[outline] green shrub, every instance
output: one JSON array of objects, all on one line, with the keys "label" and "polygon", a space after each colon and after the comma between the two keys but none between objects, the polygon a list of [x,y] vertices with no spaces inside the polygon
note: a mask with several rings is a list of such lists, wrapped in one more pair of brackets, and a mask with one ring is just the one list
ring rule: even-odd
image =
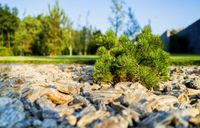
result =
[{"label": "green shrub", "polygon": [[112,56],[110,56],[106,54],[104,56],[103,54],[100,58],[100,59],[97,60],[95,64],[95,68],[94,79],[98,81],[111,82],[112,82],[113,77],[111,73],[110,68],[112,64]]},{"label": "green shrub", "polygon": [[94,68],[94,80],[98,82],[104,82],[114,84],[124,81],[140,82],[148,88],[158,89],[157,85],[159,81],[168,78],[168,74],[169,56],[166,52],[163,51],[163,44],[160,39],[160,37],[152,34],[149,26],[146,26],[140,34],[135,37],[137,38],[133,41],[129,40],[124,34],[119,39],[115,36],[113,32],[109,31],[104,35],[100,37],[102,46],[98,49],[97,53],[100,57],[96,62]]},{"label": "green shrub", "polygon": [[8,49],[10,48],[0,47],[0,56],[9,56],[13,55],[12,50]]}]

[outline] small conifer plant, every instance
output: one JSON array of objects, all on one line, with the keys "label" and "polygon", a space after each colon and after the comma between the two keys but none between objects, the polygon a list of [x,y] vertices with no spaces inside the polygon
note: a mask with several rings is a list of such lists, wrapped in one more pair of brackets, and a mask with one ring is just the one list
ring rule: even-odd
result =
[{"label": "small conifer plant", "polygon": [[136,36],[135,40],[129,40],[127,36],[123,35],[118,39],[115,35],[111,30],[107,31],[105,35],[98,37],[97,41],[102,45],[98,50],[97,53],[100,57],[96,62],[94,66],[94,71],[93,78],[94,76],[94,81],[99,82],[104,82],[114,84],[121,82],[129,81],[134,82],[140,82],[149,89],[158,89],[158,82],[168,78],[169,55],[163,49],[163,44],[160,39],[160,37],[152,34],[150,26],[145,26],[141,33]]}]

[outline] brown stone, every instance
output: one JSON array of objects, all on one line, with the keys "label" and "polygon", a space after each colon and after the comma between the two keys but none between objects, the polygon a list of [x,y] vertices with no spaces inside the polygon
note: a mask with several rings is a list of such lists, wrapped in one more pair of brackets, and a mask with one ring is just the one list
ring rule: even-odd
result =
[{"label": "brown stone", "polygon": [[11,72],[13,70],[9,67],[6,67],[2,69],[1,68],[1,72]]},{"label": "brown stone", "polygon": [[190,123],[194,124],[196,126],[200,126],[200,115],[196,117],[192,117],[189,119]]},{"label": "brown stone", "polygon": [[178,101],[182,103],[186,103],[184,102],[188,103],[189,101],[189,97],[187,95],[183,94],[182,94],[178,97]]},{"label": "brown stone", "polygon": [[70,83],[56,83],[55,85],[57,90],[63,93],[74,95],[75,95],[79,94],[80,90],[80,89],[77,84],[78,83],[72,82],[68,82]]},{"label": "brown stone", "polygon": [[73,115],[70,115],[66,116],[66,118],[70,124],[70,125],[74,126],[76,123],[77,122],[77,118]]},{"label": "brown stone", "polygon": [[16,82],[16,84],[24,84],[24,80],[20,79],[18,79],[14,82]]},{"label": "brown stone", "polygon": [[61,93],[54,89],[48,89],[48,91],[46,91],[45,95],[46,95],[49,100],[50,100],[55,104],[66,104],[70,103],[73,99],[73,97],[69,95],[65,95]]}]

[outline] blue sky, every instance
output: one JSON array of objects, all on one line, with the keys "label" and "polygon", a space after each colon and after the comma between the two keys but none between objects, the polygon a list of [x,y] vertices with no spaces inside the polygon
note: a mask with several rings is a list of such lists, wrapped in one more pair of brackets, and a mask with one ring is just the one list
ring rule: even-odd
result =
[{"label": "blue sky", "polygon": [[[151,25],[154,33],[158,34],[162,34],[165,30],[173,28],[182,28],[186,27],[200,18],[200,0],[125,0],[128,6],[132,7],[135,15],[139,22],[141,26],[147,25],[149,20],[151,21]],[[108,18],[111,13],[110,8],[111,4],[111,0],[60,0],[60,4],[70,18],[74,23],[75,28],[79,24],[83,25],[86,24],[86,16],[88,11],[90,12],[89,19],[89,23],[97,27],[95,28],[100,29],[105,32],[110,26]],[[11,7],[17,7],[19,10],[19,15],[21,18],[28,15],[32,15],[35,16],[41,13],[48,13],[48,4],[53,5],[55,2],[55,0],[0,0],[0,4],[6,4]]]}]

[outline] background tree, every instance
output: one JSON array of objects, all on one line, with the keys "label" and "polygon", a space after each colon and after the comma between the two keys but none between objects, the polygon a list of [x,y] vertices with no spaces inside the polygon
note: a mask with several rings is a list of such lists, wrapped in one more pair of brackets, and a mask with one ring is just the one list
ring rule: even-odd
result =
[{"label": "background tree", "polygon": [[10,48],[12,44],[11,44],[13,40],[13,38],[15,34],[16,29],[18,28],[19,22],[20,21],[18,17],[17,16],[18,12],[17,8],[14,8],[10,9],[7,5],[3,6],[0,3],[0,31],[1,41],[3,45],[4,46],[5,46],[10,49]]},{"label": "background tree", "polygon": [[170,30],[170,35],[172,35],[172,36],[176,34],[182,30],[180,29],[174,29]]},{"label": "background tree", "polygon": [[100,45],[97,40],[99,38],[97,37],[103,36],[100,30],[95,30],[94,32],[93,30],[91,37],[90,36],[90,41],[88,45],[87,53],[91,55],[92,55],[96,54],[97,50],[100,46]]},{"label": "background tree", "polygon": [[109,22],[110,20],[112,30],[115,32],[116,36],[118,36],[118,35],[121,30],[123,26],[123,22],[125,17],[124,4],[125,6],[124,0],[112,0],[112,4],[111,9],[113,16],[109,17]]},{"label": "background tree", "polygon": [[92,27],[90,27],[84,26],[81,31],[81,40],[80,44],[81,44],[83,49],[82,50],[85,56],[86,54],[87,56],[88,46],[89,46],[92,35]]},{"label": "background tree", "polygon": [[136,18],[135,17],[133,12],[131,8],[128,8],[128,15],[127,13],[128,17],[128,20],[126,25],[126,29],[124,33],[130,38],[133,39],[134,38],[136,33],[140,31],[140,26]]},{"label": "background tree", "polygon": [[50,30],[48,23],[49,18],[48,17],[48,16],[39,15],[37,18],[41,23],[41,31],[38,32],[35,39],[34,43],[32,47],[32,51],[33,55],[48,55],[47,46],[48,41],[47,43],[48,40],[49,42],[48,37],[49,39],[49,34],[48,34]]},{"label": "background tree", "polygon": [[33,46],[36,40],[37,36],[41,30],[41,21],[37,18],[29,16],[27,16],[21,21],[19,27],[16,32],[15,39],[15,44],[13,48],[14,54],[17,55],[32,55],[33,53]]},{"label": "background tree", "polygon": [[[88,11],[86,15],[86,22],[84,26],[80,28],[80,23],[78,29],[74,29],[72,23],[67,16],[64,11],[59,5],[58,0],[57,0],[52,9],[49,5],[49,13],[45,15],[41,14],[36,17],[28,16],[20,20],[17,16],[18,12],[16,8],[11,9],[7,6],[0,6],[0,46],[3,47],[3,51],[11,50],[8,53],[14,52],[14,55],[63,55],[70,54],[68,55],[78,54],[80,55],[95,54],[99,46],[98,37],[102,37],[106,42],[110,42],[114,36],[118,36],[124,26],[125,20],[126,19],[125,14],[124,8],[125,4],[123,0],[112,0],[112,4],[111,8],[113,15],[109,19],[111,23],[114,32],[107,32],[108,36],[103,36],[100,31],[96,31],[89,23],[88,19],[90,12]],[[129,22],[127,24],[127,34],[129,37],[133,35],[137,29],[137,25],[136,20],[130,8],[128,14],[129,18]]]},{"label": "background tree", "polygon": [[[38,34],[38,38],[35,45],[36,51],[43,55],[61,55],[64,48],[65,35],[66,25],[68,18],[65,14],[64,11],[59,5],[58,1],[57,0],[55,4],[52,9],[49,5],[49,15],[45,16],[42,16],[40,19],[42,23],[42,29],[40,33]],[[41,49],[40,51],[36,50],[40,48]]]},{"label": "background tree", "polygon": [[64,32],[63,28],[66,23],[68,19],[65,14],[64,11],[59,5],[58,1],[56,1],[56,3],[52,9],[49,6],[49,10],[50,16],[48,16],[48,21],[47,21],[49,28],[49,34],[48,32],[49,38],[47,40],[48,43],[46,44],[49,56],[50,55],[60,55],[62,50],[63,50],[64,46]]},{"label": "background tree", "polygon": [[76,33],[73,29],[72,27],[72,23],[68,23],[65,30],[64,29],[65,33],[64,31],[65,35],[65,44],[67,48],[69,51],[69,55],[72,56],[73,54],[73,50],[75,46],[75,41]]}]

